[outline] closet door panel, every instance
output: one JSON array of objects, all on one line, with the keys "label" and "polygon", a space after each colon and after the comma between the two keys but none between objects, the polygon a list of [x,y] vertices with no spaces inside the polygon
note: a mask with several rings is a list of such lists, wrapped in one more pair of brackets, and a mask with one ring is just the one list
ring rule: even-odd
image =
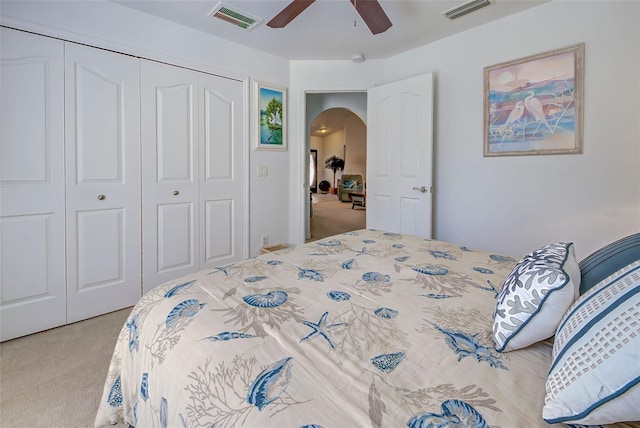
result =
[{"label": "closet door panel", "polygon": [[[2,114],[1,118],[3,143],[0,160],[1,164],[2,183],[6,185],[24,183],[50,183],[52,178],[50,168],[50,148],[48,144],[53,124],[49,123],[50,105],[47,83],[51,76],[52,58],[28,56],[20,58],[2,58],[2,79],[6,82],[2,87]],[[24,124],[27,117],[34,122],[29,126],[19,127],[14,125],[20,123]],[[3,28],[3,33],[10,31]]]},{"label": "closet door panel", "polygon": [[193,257],[192,250],[194,247],[192,240],[194,234],[192,218],[193,219],[194,204],[190,202],[185,203],[171,204],[162,204],[158,205],[157,219],[158,219],[158,273],[170,272],[176,269],[185,268],[190,269],[193,265]]},{"label": "closet door panel", "polygon": [[3,289],[3,302],[10,302],[27,301],[34,298],[38,299],[49,294],[47,285],[48,237],[51,231],[49,215],[28,215],[24,216],[4,216],[0,222],[0,232],[3,238],[2,255],[2,267]]},{"label": "closet door panel", "polygon": [[214,200],[206,201],[204,209],[205,213],[205,227],[204,240],[205,244],[204,263],[212,263],[219,264],[220,259],[231,256],[233,256],[235,250],[233,237],[235,221],[234,216],[235,213],[233,200],[228,199],[226,200]]},{"label": "closet door panel", "polygon": [[[77,176],[74,185],[80,185],[90,183],[104,183],[109,182],[121,184],[123,180],[122,173],[122,159],[120,155],[123,149],[124,137],[125,116],[124,106],[119,104],[119,99],[123,94],[124,89],[122,81],[115,80],[103,74],[92,65],[76,61],[73,65],[75,77],[74,86],[76,107],[74,120],[75,126],[74,132],[76,153],[75,158],[75,170]],[[70,45],[68,51],[71,55],[77,50],[76,46]]]},{"label": "closet door panel", "polygon": [[65,270],[64,144],[64,42],[0,27],[0,279],[0,341],[6,340],[64,324],[66,319]]},{"label": "closet door panel", "polygon": [[[234,140],[234,99],[228,99],[219,92],[205,86],[201,89],[204,96],[203,109],[203,126],[204,170],[204,181],[227,180],[233,180]],[[208,80],[214,80],[213,76],[204,76],[200,78],[206,84]]]},{"label": "closet door panel", "polygon": [[166,87],[156,87],[156,128],[157,178],[158,182],[171,183],[179,182],[194,183],[194,147],[197,143],[197,133],[195,134],[197,124],[194,109],[198,106],[194,106],[195,96],[193,84],[188,82]]},{"label": "closet door panel", "polygon": [[246,238],[244,211],[244,161],[243,156],[244,128],[242,104],[243,94],[243,86],[241,82],[213,75],[199,74],[199,82],[201,98],[200,121],[200,151],[201,175],[199,192],[201,215],[204,219],[204,228],[200,236],[201,258],[201,269],[219,265],[242,259],[244,255],[244,245]]},{"label": "closet door panel", "polygon": [[68,277],[67,289],[68,309],[68,321],[71,322],[133,305],[141,295],[141,231],[139,114],[140,107],[139,62],[136,58],[101,50],[68,43],[66,47],[66,86],[67,207]]},{"label": "closet door panel", "polygon": [[127,264],[124,259],[125,253],[121,247],[126,242],[124,220],[126,213],[123,209],[107,209],[105,210],[96,210],[78,211],[76,220],[77,242],[78,247],[77,256],[77,287],[81,292],[94,287],[121,284],[126,280],[123,268]]},{"label": "closet door panel", "polygon": [[200,216],[198,205],[198,107],[197,72],[144,60],[141,63],[142,92],[143,188],[143,244],[144,248],[143,271],[143,287],[145,292],[167,281],[198,270],[200,253],[198,233],[200,226]]}]

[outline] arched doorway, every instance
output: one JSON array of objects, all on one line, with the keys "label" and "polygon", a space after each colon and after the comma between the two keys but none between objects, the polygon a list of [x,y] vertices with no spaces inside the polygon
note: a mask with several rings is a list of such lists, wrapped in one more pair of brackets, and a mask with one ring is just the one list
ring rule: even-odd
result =
[{"label": "arched doorway", "polygon": [[[312,119],[309,129],[309,180],[311,193],[307,235],[307,242],[317,240],[329,236],[366,227],[366,207],[352,204],[350,192],[364,192],[366,180],[366,125],[360,117],[350,109],[342,107],[332,107],[322,111]],[[326,159],[336,157],[344,161],[344,169],[336,170],[325,168]],[[330,191],[323,190],[328,182]]]}]

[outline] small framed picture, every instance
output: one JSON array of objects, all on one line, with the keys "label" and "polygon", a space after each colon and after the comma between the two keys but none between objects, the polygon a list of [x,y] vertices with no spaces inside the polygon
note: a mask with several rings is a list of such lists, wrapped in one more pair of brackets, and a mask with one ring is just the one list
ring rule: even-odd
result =
[{"label": "small framed picture", "polygon": [[583,152],[583,115],[584,43],[539,54],[484,68],[484,156],[540,155],[547,154],[579,154]]},{"label": "small framed picture", "polygon": [[286,124],[287,118],[287,88],[256,81],[254,81],[254,100],[253,119],[255,148],[257,150],[287,151],[287,146]]}]

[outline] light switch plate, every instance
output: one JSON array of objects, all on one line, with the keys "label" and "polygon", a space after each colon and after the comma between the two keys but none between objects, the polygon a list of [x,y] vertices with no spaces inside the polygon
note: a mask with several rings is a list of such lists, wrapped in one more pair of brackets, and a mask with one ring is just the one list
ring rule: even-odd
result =
[{"label": "light switch plate", "polygon": [[257,170],[257,176],[260,177],[267,177],[268,175],[268,166],[264,165],[258,165]]}]

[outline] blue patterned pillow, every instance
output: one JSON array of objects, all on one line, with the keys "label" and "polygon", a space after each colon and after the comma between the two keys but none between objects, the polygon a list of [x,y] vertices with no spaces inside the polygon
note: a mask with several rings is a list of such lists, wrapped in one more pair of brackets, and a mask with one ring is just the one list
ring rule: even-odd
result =
[{"label": "blue patterned pillow", "polygon": [[563,422],[589,425],[640,421],[640,259],[600,282],[577,300],[563,318],[557,330],[553,350],[553,360],[546,384],[546,394],[543,417],[549,424]]},{"label": "blue patterned pillow", "polygon": [[531,252],[520,261],[506,279],[501,290],[494,315],[493,336],[497,351],[504,352],[523,348],[550,337],[554,334],[562,316],[579,295],[580,271],[575,257],[573,244],[560,242],[546,246]]}]

